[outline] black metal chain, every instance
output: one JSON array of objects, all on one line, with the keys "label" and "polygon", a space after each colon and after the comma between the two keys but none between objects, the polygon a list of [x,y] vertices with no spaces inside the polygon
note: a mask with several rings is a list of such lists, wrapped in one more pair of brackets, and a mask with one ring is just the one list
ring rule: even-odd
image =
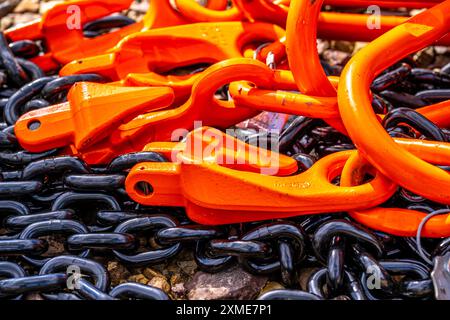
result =
[{"label": "black metal chain", "polygon": [[[199,269],[208,272],[218,272],[236,264],[253,274],[264,275],[282,283],[288,289],[271,291],[261,295],[259,299],[289,299],[306,300],[329,299],[432,299],[434,294],[429,267],[420,261],[423,253],[430,259],[447,253],[450,247],[448,239],[441,240],[423,239],[424,253],[418,252],[416,239],[394,237],[367,229],[352,221],[345,213],[316,215],[290,219],[214,227],[193,224],[180,210],[172,208],[142,208],[127,196],[123,186],[128,170],[139,162],[152,161],[168,161],[161,155],[150,151],[123,155],[100,167],[90,167],[77,157],[57,156],[59,149],[36,154],[22,150],[14,135],[14,124],[23,113],[65,101],[70,86],[79,81],[104,82],[102,77],[92,74],[65,77],[47,76],[34,64],[26,59],[38,55],[42,50],[40,45],[29,40],[8,44],[2,33],[0,37],[0,108],[0,170],[0,299],[22,299],[29,292],[39,292],[44,298],[52,300],[110,299],[169,299],[168,295],[159,289],[136,283],[126,283],[111,287],[108,271],[95,259],[100,256],[109,261],[116,260],[129,267],[149,266],[176,258],[183,248],[192,250]],[[448,132],[419,115],[414,109],[449,97],[450,65],[436,71],[418,68],[408,60],[395,65],[377,78],[372,85],[374,111],[386,114],[383,124],[391,135],[401,137],[419,137],[447,142]],[[319,159],[331,153],[354,148],[352,142],[323,121],[304,117],[294,117],[279,139],[280,151],[297,159],[300,171],[305,171]],[[386,203],[431,213],[443,207],[401,189]],[[98,36],[110,28],[128,25],[132,21],[119,17],[110,17],[85,26],[86,36]],[[54,257],[48,256],[49,238],[64,245],[64,251]],[[84,277],[78,278],[67,270],[77,266]],[[306,268],[313,269],[304,284],[300,280]],[[338,70],[323,62],[324,67],[330,72]]]}]

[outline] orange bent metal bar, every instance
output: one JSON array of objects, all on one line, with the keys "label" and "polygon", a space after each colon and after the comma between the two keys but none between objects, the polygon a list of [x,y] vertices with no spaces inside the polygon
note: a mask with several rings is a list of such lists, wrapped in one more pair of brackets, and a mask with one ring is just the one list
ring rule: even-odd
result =
[{"label": "orange bent metal bar", "polygon": [[[129,8],[133,0],[119,0],[115,1],[101,0],[75,0],[57,4],[46,12],[41,19],[24,25],[9,29],[4,33],[10,41],[27,40],[42,40],[47,50],[44,55],[38,56],[30,60],[36,63],[45,71],[57,69],[61,65],[83,56],[91,55],[106,51],[116,45],[124,36],[141,30],[142,26],[138,23],[123,28],[117,31],[91,39],[84,37],[82,25],[89,22]],[[79,26],[67,26],[70,21],[70,17],[78,12],[73,11],[74,8],[80,12],[79,20],[73,20]]]},{"label": "orange bent metal bar", "polygon": [[154,142],[147,144],[142,151],[149,152],[157,152],[176,163],[179,154],[184,154],[189,153],[195,163],[204,161],[208,161],[214,163],[220,163],[222,166],[238,170],[261,173],[271,170],[271,166],[276,166],[276,170],[270,172],[275,175],[280,176],[288,176],[297,173],[298,169],[297,162],[291,157],[266,150],[246,143],[222,132],[216,129],[208,127],[202,127],[191,131],[187,137],[186,141],[180,142]]},{"label": "orange bent metal bar", "polygon": [[[140,151],[148,143],[152,141],[171,141],[174,134],[180,130],[190,131],[194,128],[196,122],[201,121],[203,125],[213,126],[224,129],[257,115],[260,111],[246,108],[235,108],[233,101],[221,101],[214,98],[216,90],[230,82],[243,79],[268,88],[283,82],[276,79],[281,74],[269,68],[261,62],[255,60],[242,58],[236,58],[220,62],[210,67],[195,81],[190,98],[183,105],[170,109],[145,113],[122,125],[106,135],[102,132],[103,140],[98,141],[97,136],[85,136],[79,139],[84,141],[82,149],[78,150],[74,145],[81,145],[72,139],[60,139],[52,124],[60,121],[61,114],[69,118],[74,114],[67,105],[64,109],[51,107],[42,109],[26,114],[19,119],[15,126],[15,132],[20,144],[30,151],[37,152],[46,150],[50,147],[64,147],[73,146],[73,152],[81,157],[89,164],[107,163],[115,157],[124,153]],[[92,106],[89,111],[93,119],[98,115],[102,119],[113,119],[122,112],[119,105],[115,104],[111,111],[104,115],[100,115],[103,111]],[[88,103],[89,97],[79,91],[79,99],[70,94],[71,104]],[[77,135],[81,136],[86,132],[101,132],[96,130],[96,123],[87,119],[84,124],[90,128]],[[29,123],[37,120],[44,125],[34,130],[30,130]],[[75,136],[72,127],[62,130],[66,134],[71,131],[70,138]],[[154,99],[150,86],[146,92]],[[164,108],[168,105],[162,104],[154,108]]]},{"label": "orange bent metal bar", "polygon": [[447,172],[418,158],[397,144],[383,128],[371,107],[369,88],[375,76],[392,64],[405,56],[431,44],[450,31],[450,1],[446,1],[412,18],[405,23],[390,31],[367,46],[355,55],[347,65],[342,73],[338,93],[339,107],[342,118],[350,136],[363,156],[375,167],[401,186],[428,199],[441,203],[450,204],[450,177]]},{"label": "orange bent metal bar", "polygon": [[[249,2],[236,0],[233,9],[223,10],[223,3],[209,0],[206,8],[191,0],[178,0],[173,3],[166,0],[155,0],[150,2],[149,10],[142,20],[118,30],[92,38],[84,37],[82,26],[86,23],[126,9],[130,6],[132,1],[128,0],[107,1],[103,0],[74,0],[57,4],[43,15],[41,19],[25,25],[9,29],[5,33],[10,41],[25,40],[42,40],[48,52],[31,59],[45,71],[54,70],[60,66],[80,58],[91,56],[106,52],[111,49],[122,39],[131,34],[158,28],[188,24],[198,22],[217,22],[246,20],[254,21],[255,14],[258,21],[276,23],[282,27],[286,25],[287,8],[261,0]],[[368,15],[325,12],[320,15],[319,28],[319,36],[329,39],[369,41],[375,38],[404,21],[404,17],[386,16],[381,16],[381,28],[369,30],[366,25]],[[73,12],[69,10],[75,4],[80,11],[80,27],[69,28],[67,22]],[[449,44],[450,37],[442,40],[442,44]]]},{"label": "orange bent metal bar", "polygon": [[105,137],[122,124],[126,123],[143,113],[153,110],[161,109],[170,105],[174,98],[173,91],[167,87],[124,87],[93,83],[78,82],[70,90],[68,96],[68,102],[46,108],[35,110],[25,114],[15,126],[15,133],[22,138],[21,143],[23,147],[31,151],[43,148],[49,149],[72,145],[76,149],[81,149],[98,141]]},{"label": "orange bent metal bar", "polygon": [[[321,65],[317,49],[317,41],[318,23],[321,7],[323,1],[315,1],[313,2],[296,0],[291,2],[286,27],[286,49],[290,68],[299,91],[305,94],[317,97],[325,97],[327,98],[336,96],[336,89],[328,79]],[[346,134],[346,130],[339,117],[335,118],[330,118],[325,121],[342,133]]]},{"label": "orange bent metal bar", "polygon": [[[450,1],[446,1],[416,16],[379,38],[355,55],[346,67],[341,77],[342,83],[338,90],[339,106],[342,117],[350,136],[358,148],[359,156],[348,163],[349,168],[344,168],[341,182],[345,185],[352,185],[350,162],[362,162],[362,156],[371,164],[405,189],[440,203],[450,204],[450,179],[448,173],[434,165],[448,165],[450,157],[449,143],[410,139],[392,139],[382,127],[370,106],[369,86],[376,75],[399,59],[432,43],[450,31]],[[357,221],[374,229],[400,236],[415,236],[421,222],[427,214],[419,211],[396,208],[373,208],[368,210],[351,212],[351,216]],[[423,228],[422,236],[437,238],[450,236],[450,214],[432,217]],[[450,100],[432,106],[420,108],[429,114],[428,118],[440,126],[447,127],[450,123],[448,110]]]},{"label": "orange bent metal bar", "polygon": [[[332,180],[339,175],[347,160],[355,151],[335,153],[320,160],[306,172],[290,176],[274,176],[239,170],[239,165],[228,167],[218,163],[216,157],[210,156],[208,152],[191,153],[189,147],[176,153],[177,161],[164,163],[140,163],[131,170],[126,181],[126,190],[130,197],[137,202],[149,206],[170,206],[185,207],[190,219],[200,224],[215,225],[264,220],[327,212],[334,212],[370,208],[383,202],[393,195],[397,186],[382,175],[375,173],[375,177],[371,182],[353,187],[340,187],[333,184]],[[214,149],[204,141],[195,142],[195,139],[202,139],[194,132],[189,135],[187,140],[194,139],[185,145],[200,145],[203,151]],[[215,130],[217,136],[223,135],[221,131]]]},{"label": "orange bent metal bar", "polygon": [[231,58],[243,57],[245,48],[268,42],[272,42],[284,37],[285,33],[283,29],[275,25],[266,23],[230,22],[223,22],[219,23],[199,23],[158,29],[137,33],[129,36],[120,41],[115,48],[108,53],[74,61],[63,67],[60,71],[61,76],[86,73],[95,73],[103,76],[113,81],[121,81],[122,85],[143,86],[170,86],[176,93],[177,102],[185,100],[189,96],[193,84],[202,72],[184,75],[173,74],[176,69],[187,67],[208,65]]},{"label": "orange bent metal bar", "polygon": [[[53,147],[71,147],[63,152],[78,155],[91,164],[106,163],[114,157],[124,153],[140,151],[147,144],[152,141],[163,142],[172,140],[172,135],[177,129],[192,130],[196,121],[201,121],[203,125],[213,125],[225,129],[264,110],[316,117],[335,117],[338,113],[336,98],[313,97],[282,91],[273,91],[279,88],[286,90],[295,90],[295,83],[291,72],[283,70],[272,70],[262,63],[254,60],[241,58],[224,61],[209,68],[199,75],[189,100],[181,106],[169,109],[167,103],[162,103],[154,94],[163,92],[157,87],[145,87],[140,90],[112,85],[90,84],[86,87],[79,85],[73,88],[68,97],[69,103],[33,111],[21,117],[16,124],[15,130],[19,143],[29,151],[41,152]],[[450,109],[450,103],[441,103],[416,110],[438,124],[448,122],[446,115]],[[250,87],[250,96],[244,96],[249,86],[246,81],[232,82],[229,89],[235,101],[223,102],[213,98],[215,90],[221,86],[237,79],[246,79],[257,86],[271,89],[265,90]],[[84,128],[77,132],[72,125],[61,125],[62,121],[70,121],[84,123]],[[134,100],[126,101],[128,95],[135,91],[141,94],[135,98],[143,100],[134,106]],[[38,129],[30,130],[30,125],[33,121],[41,123]],[[115,121],[120,118],[123,124],[117,128],[109,124]],[[89,121],[87,115],[101,119],[96,123]],[[125,120],[132,114],[138,117],[126,123]],[[114,93],[119,96],[103,99],[103,96]],[[251,95],[252,90],[262,93],[261,97]],[[90,95],[83,94],[83,87],[89,88]],[[250,98],[251,102],[240,103],[243,98]],[[61,127],[62,135],[54,131],[56,127]],[[101,108],[109,105],[109,109],[105,113]],[[122,104],[118,105],[114,99],[121,99]],[[127,114],[123,107],[131,108]],[[238,92],[239,96],[234,96],[234,91]],[[174,90],[175,100],[178,94]],[[85,110],[78,113],[74,110]],[[149,103],[145,104],[147,98]]]},{"label": "orange bent metal bar", "polygon": [[[39,20],[23,25],[9,29],[5,33],[9,41],[28,40],[42,40],[47,50],[44,55],[38,56],[31,60],[39,65],[44,71],[55,70],[61,66],[74,60],[86,57],[105,53],[116,45],[120,40],[129,35],[157,28],[181,25],[202,21],[197,17],[187,17],[175,10],[168,0],[151,0],[148,11],[141,20],[133,24],[93,38],[84,37],[82,28],[84,24],[129,8],[133,0],[73,0],[57,4],[46,12]],[[192,1],[193,8],[199,6],[204,10],[214,12],[213,8],[223,8],[223,1],[209,1],[205,8]],[[79,26],[69,27],[67,23],[72,21],[71,16]],[[79,9],[80,20],[73,18]]]},{"label": "orange bent metal bar", "polygon": [[[396,236],[405,237],[412,237],[416,236],[418,228],[421,222],[427,215],[427,213],[409,209],[402,208],[382,207],[376,207],[364,210],[357,210],[349,211],[350,216],[358,222],[372,229],[388,233]],[[412,141],[408,139],[395,139],[402,147],[423,159],[437,164],[450,165],[450,144],[442,144],[430,141]],[[350,186],[360,184],[364,177],[367,166],[372,166],[361,155],[359,152],[355,152],[347,161],[342,171],[340,182],[342,186]],[[420,236],[430,238],[441,238],[450,236],[450,214],[433,216],[425,225]]]},{"label": "orange bent metal bar", "polygon": [[[238,81],[230,83],[229,88],[229,92],[233,100],[236,107],[252,108],[257,110],[274,112],[305,116],[311,118],[332,119],[337,123],[341,123],[338,105],[337,96],[333,97],[312,96],[304,94],[292,92],[291,88],[296,86],[291,71],[278,70],[280,75],[279,79],[283,81],[278,84],[278,90],[270,90],[263,87],[258,87],[252,83],[244,81]],[[440,127],[446,127],[450,126],[450,100],[415,109],[415,111],[419,113]],[[329,76],[328,80],[332,83],[333,87],[337,88],[339,84],[339,77]],[[383,119],[385,115],[378,114],[379,119]]]}]

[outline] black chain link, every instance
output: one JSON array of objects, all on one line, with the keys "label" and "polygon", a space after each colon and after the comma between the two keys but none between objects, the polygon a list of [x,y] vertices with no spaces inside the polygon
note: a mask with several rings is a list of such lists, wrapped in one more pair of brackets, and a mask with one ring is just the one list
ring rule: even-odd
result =
[{"label": "black chain link", "polygon": [[[151,151],[121,155],[104,167],[90,167],[77,157],[56,156],[60,150],[51,150],[41,153],[31,153],[21,149],[14,135],[14,124],[23,113],[66,101],[67,90],[78,81],[104,82],[105,78],[92,74],[63,77],[46,76],[39,67],[26,59],[37,56],[43,48],[32,40],[9,43],[2,33],[0,39],[0,129],[0,299],[23,299],[27,293],[38,292],[48,300],[170,299],[161,289],[136,283],[124,283],[111,288],[110,276],[103,263],[95,261],[100,257],[110,261],[117,260],[130,267],[150,266],[175,258],[185,248],[192,250],[199,269],[211,273],[218,272],[237,264],[252,274],[267,275],[283,284],[288,290],[275,290],[262,294],[259,299],[317,300],[322,299],[432,299],[434,294],[430,268],[422,262],[415,239],[394,237],[367,229],[354,222],[345,213],[316,215],[289,219],[215,227],[195,225],[176,209],[143,208],[129,199],[124,190],[124,183],[129,169],[139,162],[163,162],[168,160],[162,155]],[[386,114],[383,124],[392,136],[448,141],[449,132],[435,125],[413,110],[449,98],[450,64],[438,71],[418,68],[410,58],[388,69],[373,82],[373,107],[376,112]],[[293,157],[298,163],[300,171],[306,171],[319,159],[331,153],[355,148],[350,139],[320,120],[303,117],[293,117],[278,141],[280,152]],[[400,189],[386,204],[430,212],[444,207]],[[84,26],[85,36],[95,37],[112,28],[130,25],[133,21],[122,16],[106,17]],[[430,259],[448,253],[450,240],[424,239],[425,255]],[[48,253],[50,239],[64,245],[64,250],[52,258]],[[340,68],[321,61],[328,74],[339,74]],[[78,267],[82,277],[66,272],[70,267]],[[306,268],[314,269],[304,282],[300,281]],[[69,290],[68,284],[75,287]]]}]

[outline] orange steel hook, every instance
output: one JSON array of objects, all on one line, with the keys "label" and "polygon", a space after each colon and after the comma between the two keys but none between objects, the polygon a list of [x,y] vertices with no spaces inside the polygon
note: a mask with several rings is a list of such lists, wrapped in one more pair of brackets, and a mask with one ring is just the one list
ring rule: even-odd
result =
[{"label": "orange steel hook", "polygon": [[251,59],[239,58],[234,58],[217,63],[210,67],[201,74],[193,86],[190,98],[182,105],[176,108],[145,114],[120,127],[106,140],[83,151],[82,155],[87,163],[104,163],[109,161],[114,157],[122,153],[139,151],[148,143],[152,141],[169,141],[180,138],[173,134],[184,130],[190,131],[195,127],[195,123],[200,122],[204,125],[225,129],[235,124],[255,116],[259,113],[258,110],[243,108],[235,108],[232,101],[220,101],[214,98],[215,91],[222,86],[239,79],[243,79],[269,87],[280,82],[280,80],[275,80],[278,74],[260,62]]},{"label": "orange steel hook", "polygon": [[[84,145],[83,150],[76,150],[76,154],[78,154],[91,164],[106,163],[116,156],[124,153],[139,151],[148,143],[152,141],[171,141],[173,135],[181,129],[189,131],[193,129],[196,121],[202,121],[203,125],[208,125],[224,129],[258,114],[257,110],[245,108],[235,108],[233,101],[220,101],[214,98],[215,91],[222,86],[234,81],[242,79],[270,88],[284,81],[277,79],[281,73],[272,70],[262,63],[253,59],[235,58],[213,65],[200,75],[192,88],[192,92],[188,101],[176,108],[143,114],[124,125],[120,126],[104,139],[96,144]],[[24,147],[31,151],[42,151],[47,149],[52,139],[62,141],[54,138],[54,134],[51,123],[58,120],[58,112],[53,112],[52,108],[40,109],[40,114],[34,113],[33,119],[48,123],[45,128],[41,127],[37,136],[28,129],[29,116],[25,115],[16,122],[16,134],[19,141]],[[89,124],[95,127],[95,122]],[[70,144],[66,139],[65,145]],[[92,110],[93,115],[97,112]]]},{"label": "orange steel hook", "polygon": [[[177,158],[180,152],[189,153],[197,162],[202,160],[220,164],[225,167],[231,168],[236,170],[261,173],[268,171],[270,165],[276,165],[272,162],[277,161],[277,170],[273,173],[279,176],[288,176],[297,173],[298,169],[297,163],[293,158],[247,144],[214,128],[206,127],[201,127],[190,132],[185,141],[181,142],[154,142],[147,144],[142,151],[155,152],[160,153],[173,162],[178,162]],[[211,155],[205,153],[211,151]]]},{"label": "orange steel hook", "polygon": [[60,70],[60,75],[64,76],[73,74],[88,73],[94,73],[102,75],[113,81],[124,80],[125,85],[143,85],[150,86],[169,85],[179,93],[188,94],[198,74],[187,76],[163,75],[173,69],[202,63],[211,64],[230,58],[242,57],[246,46],[257,43],[272,42],[284,37],[284,30],[275,25],[265,23],[227,22],[220,23],[200,23],[152,30],[131,35],[122,40],[110,53],[79,60],[70,63]]},{"label": "orange steel hook", "polygon": [[69,102],[29,112],[20,118],[15,127],[15,133],[20,136],[22,146],[30,151],[55,148],[65,146],[72,145],[77,149],[81,149],[100,140],[109,134],[121,124],[126,123],[142,113],[166,107],[172,103],[174,96],[173,91],[166,87],[154,87],[150,88],[142,87],[121,87],[94,83],[78,82],[70,90],[68,96]]},{"label": "orange steel hook", "polygon": [[[83,133],[96,130],[96,124],[88,120],[82,120],[85,115],[81,113],[76,117],[87,123],[86,128],[75,135],[81,140],[85,141],[82,145],[69,139],[59,139],[54,129],[63,113],[67,119],[79,114],[69,109],[78,110],[78,104],[88,106],[89,116],[105,119],[122,114],[124,105],[118,106],[114,99],[104,101],[112,107],[106,114],[93,103],[78,89],[69,95],[69,104],[41,109],[25,115],[18,120],[15,127],[17,137],[22,146],[31,151],[40,152],[52,147],[61,147],[76,144],[70,151],[82,157],[90,164],[106,163],[113,157],[123,153],[139,151],[150,141],[170,141],[177,129],[191,130],[194,126],[195,121],[201,121],[205,124],[216,126],[223,129],[256,115],[259,111],[266,110],[296,114],[309,114],[313,116],[331,116],[337,114],[337,107],[332,108],[336,98],[317,98],[296,94],[291,102],[286,99],[292,93],[272,90],[279,88],[290,90],[296,89],[291,72],[282,70],[272,70],[262,63],[255,60],[242,58],[227,60],[212,66],[200,75],[192,89],[191,98],[181,106],[169,110],[155,111],[142,115],[108,133],[92,137]],[[245,79],[260,87],[268,88],[262,96],[253,103],[239,105],[240,98],[226,102],[213,99],[216,89],[228,82]],[[417,110],[439,125],[449,120],[443,114],[450,109],[450,103],[442,103]],[[35,131],[29,131],[30,118],[48,124]],[[133,93],[132,88],[123,88],[123,99],[127,99],[125,95]],[[74,128],[66,125],[62,132],[72,131],[71,136],[75,136]],[[117,88],[114,86],[97,85],[100,93],[105,88]],[[240,93],[245,98],[244,92],[248,86],[246,82],[235,82],[245,84]],[[167,103],[161,106],[153,105],[152,110],[159,108],[167,108]],[[331,103],[329,107],[324,106],[327,100]],[[100,142],[98,136],[106,137]],[[141,113],[133,110],[136,116]],[[125,103],[129,109],[133,106]],[[147,92],[153,92],[148,88]],[[146,97],[142,95],[144,102]]]},{"label": "orange steel hook", "polygon": [[450,204],[450,177],[447,172],[420,159],[394,142],[379,122],[371,107],[369,91],[369,87],[375,76],[394,62],[413,52],[433,43],[450,31],[450,2],[448,0],[410,19],[406,22],[390,31],[371,43],[355,55],[346,66],[342,74],[338,91],[339,109],[344,123],[350,136],[363,156],[375,167],[401,186],[410,191],[437,202],[446,204]]},{"label": "orange steel hook", "polygon": [[[114,32],[91,39],[84,37],[83,30],[81,26],[87,22],[92,21],[122,10],[128,9],[133,0],[119,0],[115,1],[101,0],[75,0],[57,4],[43,15],[41,19],[30,23],[7,30],[5,34],[10,41],[25,40],[42,40],[48,51],[43,55],[30,60],[41,66],[45,71],[57,69],[60,64],[64,64],[81,57],[100,53],[106,51],[112,47],[126,35],[139,31],[143,27],[139,24],[133,24]],[[78,25],[70,26],[70,22],[79,11],[79,21],[75,21]]]},{"label": "orange steel hook", "polygon": [[176,75],[170,74],[171,70],[179,68],[202,64],[212,64],[230,58],[243,56],[246,46],[253,45],[257,43],[272,42],[284,36],[284,30],[275,25],[264,23],[224,22],[222,23],[200,23],[157,29],[130,35],[124,39],[109,53],[75,61],[68,64],[59,71],[62,76],[73,74],[88,73],[96,73],[115,81],[121,80],[123,85],[130,86],[169,86],[174,90],[176,97],[174,103],[178,105],[186,100],[196,79],[203,73],[201,72],[189,75]]},{"label": "orange steel hook", "polygon": [[[320,160],[306,172],[288,177],[271,176],[253,172],[235,170],[217,163],[215,158],[207,153],[199,152],[204,158],[198,158],[187,149],[177,152],[177,163],[140,163],[131,170],[126,181],[126,189],[131,198],[141,204],[151,206],[172,206],[185,207],[189,218],[197,223],[213,225],[256,221],[310,214],[367,208],[372,207],[385,201],[395,192],[396,186],[382,175],[375,173],[375,177],[371,182],[354,187],[339,187],[330,182],[339,175],[345,163],[354,151],[335,153]],[[150,186],[151,193],[142,192],[142,184]],[[203,149],[211,148],[209,144],[199,143]],[[191,134],[187,139],[195,139],[196,135]],[[217,135],[224,134],[217,130]]]},{"label": "orange steel hook", "polygon": [[[47,50],[46,54],[30,59],[46,71],[58,69],[62,65],[81,58],[101,54],[111,49],[122,39],[131,34],[152,29],[179,25],[202,21],[201,16],[192,15],[188,17],[175,10],[168,0],[154,0],[150,2],[149,9],[141,21],[112,32],[92,38],[84,38],[82,26],[86,23],[129,8],[133,0],[73,0],[57,4],[44,14],[41,19],[24,25],[9,29],[5,33],[9,41],[26,40],[42,40]],[[222,12],[212,10],[212,8],[223,8],[223,1],[208,1],[206,8],[191,0],[186,1],[191,7],[208,12]],[[78,12],[73,10],[80,10],[80,21],[76,21],[80,26],[68,27],[68,20]],[[211,21],[220,21],[217,19],[211,18]]]}]

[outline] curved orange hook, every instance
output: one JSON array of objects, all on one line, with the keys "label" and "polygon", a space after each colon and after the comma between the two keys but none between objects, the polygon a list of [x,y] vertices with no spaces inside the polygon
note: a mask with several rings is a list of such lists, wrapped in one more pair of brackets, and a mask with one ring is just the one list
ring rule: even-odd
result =
[{"label": "curved orange hook", "polygon": [[418,158],[397,144],[382,127],[372,109],[370,101],[369,87],[376,75],[396,61],[432,43],[448,33],[450,29],[450,0],[448,0],[412,18],[405,23],[388,32],[370,44],[355,55],[346,66],[342,74],[338,91],[339,109],[344,123],[350,136],[364,157],[381,172],[406,189],[434,201],[450,205],[450,177],[448,173]]}]

